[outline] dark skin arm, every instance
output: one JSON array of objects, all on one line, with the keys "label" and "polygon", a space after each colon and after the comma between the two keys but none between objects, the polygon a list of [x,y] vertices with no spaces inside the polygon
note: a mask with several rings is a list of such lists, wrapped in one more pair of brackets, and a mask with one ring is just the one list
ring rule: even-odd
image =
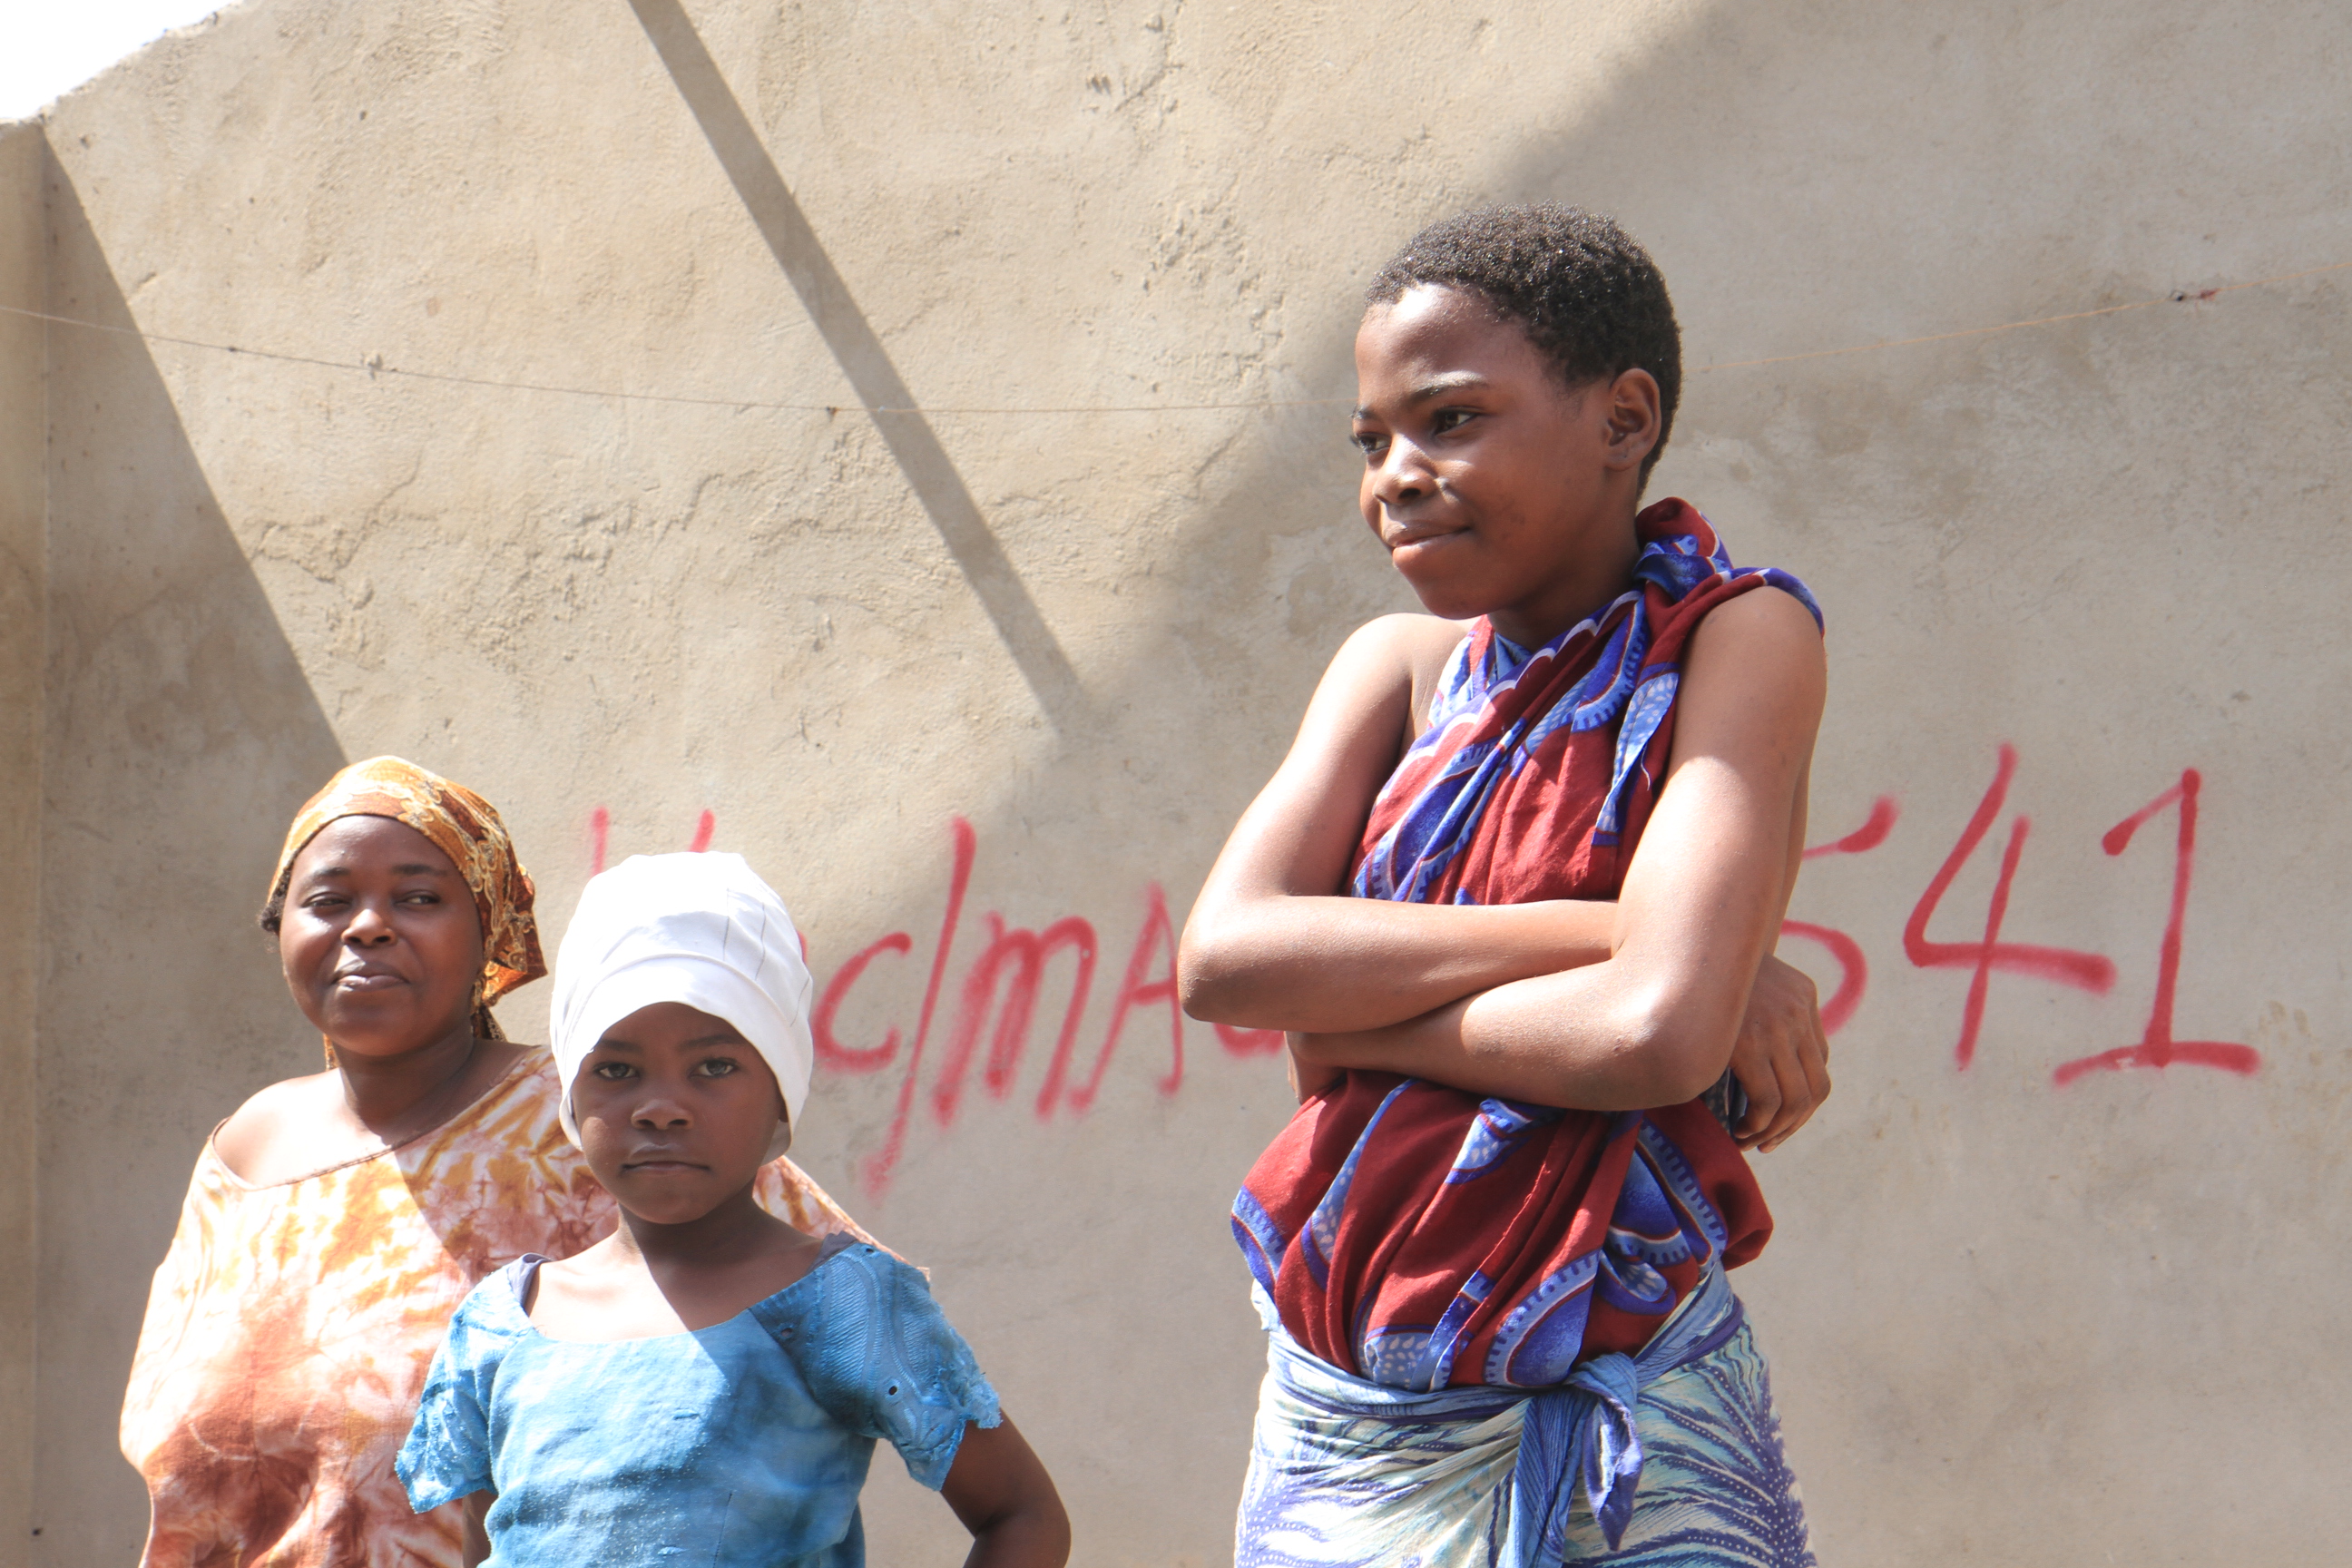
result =
[{"label": "dark skin arm", "polygon": [[[1067,1516],[1048,1473],[1009,1418],[992,1429],[968,1425],[942,1489],[942,1496],[975,1540],[965,1568],[1062,1568],[1070,1554],[1070,1531]],[[462,1499],[464,1568],[478,1568],[491,1554],[484,1521],[498,1494],[485,1490]]]},{"label": "dark skin arm", "polygon": [[1061,1568],[1070,1554],[1070,1528],[1066,1510],[1044,1466],[1008,1417],[994,1428],[968,1426],[942,1489],[942,1496],[975,1540],[965,1568]]},{"label": "dark skin arm", "polygon": [[478,1568],[491,1554],[485,1521],[487,1514],[499,1495],[494,1491],[485,1490],[471,1494],[461,1500],[463,1538],[461,1561],[465,1568]]},{"label": "dark skin arm", "polygon": [[1374,1028],[1404,1021],[1472,993],[1606,957],[1615,920],[1612,904],[1560,900],[1515,905],[1453,906],[1359,899],[1340,894],[1372,801],[1417,728],[1437,672],[1464,629],[1427,616],[1395,616],[1370,624],[1341,647],[1310,704],[1290,753],[1235,826],[1193,906],[1180,946],[1179,967],[1184,1006],[1195,1017],[1249,1027],[1317,1033]]},{"label": "dark skin arm", "polygon": [[1406,1072],[1482,1094],[1611,1111],[1677,1103],[1699,1094],[1731,1063],[1759,971],[1776,937],[1801,842],[1802,789],[1823,697],[1825,663],[1811,618],[1793,599],[1767,588],[1725,604],[1696,633],[1686,659],[1668,773],[1615,906],[1616,924],[1607,958],[1486,989],[1400,1024],[1303,1036],[1294,1049],[1307,1065]]},{"label": "dark skin arm", "polygon": [[[1497,988],[1604,963],[1619,943],[1620,906],[1609,901],[1561,901],[1493,907],[1406,904],[1339,896],[1370,804],[1425,717],[1429,691],[1464,628],[1434,617],[1398,615],[1362,627],[1335,657],[1285,762],[1235,828],[1193,908],[1179,953],[1186,1011],[1203,1019],[1291,1032],[1294,1083],[1303,1097],[1328,1084],[1345,1067],[1374,1064],[1338,1059],[1339,1039],[1367,1038]],[[1802,1125],[1829,1088],[1813,984],[1795,969],[1768,957],[1751,966],[1729,1059],[1751,1103],[1736,1132],[1742,1147],[1772,1149]],[[1802,844],[1802,773],[1767,841],[1786,868],[1772,885],[1774,922],[1786,900]],[[1572,1103],[1561,1079],[1519,1097],[1541,1103]],[[1451,1084],[1450,1063],[1430,1062],[1402,1069]]]}]

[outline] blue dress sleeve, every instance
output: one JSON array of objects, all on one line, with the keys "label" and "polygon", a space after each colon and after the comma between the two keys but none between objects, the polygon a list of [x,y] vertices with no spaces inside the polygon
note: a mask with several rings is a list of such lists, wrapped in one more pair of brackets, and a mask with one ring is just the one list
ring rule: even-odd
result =
[{"label": "blue dress sleeve", "polygon": [[478,1491],[494,1489],[488,1426],[488,1394],[500,1355],[514,1337],[513,1327],[502,1321],[520,1310],[512,1306],[516,1288],[509,1268],[482,1280],[457,1309],[433,1361],[416,1415],[394,1467],[414,1510],[420,1513]]},{"label": "blue dress sleeve", "polygon": [[874,1246],[856,1242],[828,1259],[796,1287],[755,1306],[751,1310],[798,1368],[814,1398],[840,1424],[862,1436],[887,1440],[897,1448],[914,1480],[936,1491],[943,1485],[968,1423],[993,1428],[1003,1421],[999,1402],[966,1343],[940,1313],[922,1273]]}]

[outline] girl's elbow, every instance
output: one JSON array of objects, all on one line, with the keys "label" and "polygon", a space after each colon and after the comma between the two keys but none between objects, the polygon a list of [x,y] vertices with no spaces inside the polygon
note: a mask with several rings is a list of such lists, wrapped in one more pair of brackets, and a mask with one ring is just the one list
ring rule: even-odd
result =
[{"label": "girl's elbow", "polygon": [[1174,976],[1179,1004],[1189,1016],[1202,1018],[1197,1005],[1213,1001],[1215,988],[1215,945],[1200,910],[1196,909],[1178,936],[1174,959]]},{"label": "girl's elbow", "polygon": [[1178,1003],[1188,1016],[1204,1023],[1240,1024],[1251,1003],[1251,972],[1245,942],[1214,922],[1203,922],[1197,914],[1180,937],[1175,958],[1175,976]]},{"label": "girl's elbow", "polygon": [[1066,1511],[1058,1496],[1049,1494],[1038,1510],[1035,1538],[1035,1561],[1041,1568],[1060,1568],[1067,1563],[1072,1550],[1072,1530]]},{"label": "girl's elbow", "polygon": [[1024,1494],[1005,1513],[974,1534],[988,1552],[987,1561],[1019,1564],[1021,1568],[1060,1568],[1068,1562],[1073,1539],[1067,1512],[1049,1480],[1039,1489]]},{"label": "girl's elbow", "polygon": [[1719,1058],[1713,1054],[1683,1053],[1684,1059],[1675,1063],[1663,1074],[1654,1103],[1660,1106],[1681,1105],[1701,1097],[1720,1079],[1729,1058],[1727,1052]]},{"label": "girl's elbow", "polygon": [[1201,1022],[1222,1022],[1223,1008],[1230,1003],[1231,982],[1213,942],[1197,940],[1189,927],[1178,947],[1175,967],[1178,1002],[1187,1016]]},{"label": "girl's elbow", "polygon": [[1730,1059],[1733,1039],[1731,1026],[1711,1016],[1711,1010],[1667,997],[1658,997],[1637,1008],[1628,1028],[1632,1056],[1645,1103],[1657,1106],[1678,1105],[1701,1096],[1719,1079]]}]

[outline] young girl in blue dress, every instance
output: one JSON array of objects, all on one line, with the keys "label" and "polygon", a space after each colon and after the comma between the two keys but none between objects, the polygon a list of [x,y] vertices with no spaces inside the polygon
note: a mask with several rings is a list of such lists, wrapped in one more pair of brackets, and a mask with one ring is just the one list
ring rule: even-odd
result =
[{"label": "young girl in blue dress", "polygon": [[809,977],[785,907],[739,856],[710,853],[635,858],[589,882],[557,959],[551,1040],[565,1093],[561,1120],[622,1210],[614,1235],[566,1261],[527,1257],[477,1287],[454,1317],[396,1468],[416,1510],[464,1498],[471,1523],[467,1563],[504,1568],[709,1564],[716,1568],[861,1568],[866,1557],[857,1500],[877,1438],[891,1441],[918,1481],[940,1492],[975,1538],[967,1568],[1059,1568],[1068,1556],[1068,1524],[1053,1484],[915,1269],[859,1236],[811,1237],[770,1215],[752,1197],[756,1173],[787,1145],[810,1084]]}]

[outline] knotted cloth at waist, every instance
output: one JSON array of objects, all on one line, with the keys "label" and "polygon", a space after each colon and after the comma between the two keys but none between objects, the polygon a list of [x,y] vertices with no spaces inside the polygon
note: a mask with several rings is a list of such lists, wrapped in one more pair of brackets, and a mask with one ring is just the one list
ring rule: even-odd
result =
[{"label": "knotted cloth at waist", "polygon": [[1356,1378],[1304,1352],[1274,1319],[1261,1290],[1260,1310],[1269,1321],[1269,1369],[1237,1545],[1237,1568],[1342,1568],[1395,1564],[1408,1542],[1423,1568],[1528,1568],[1559,1563],[1565,1553],[1576,1486],[1580,1479],[1602,1532],[1614,1550],[1630,1522],[1644,1460],[1636,1426],[1643,1387],[1719,1350],[1745,1325],[1744,1311],[1719,1266],[1710,1268],[1668,1321],[1637,1352],[1596,1354],[1576,1364],[1565,1384],[1537,1391],[1460,1384],[1417,1394]]}]

